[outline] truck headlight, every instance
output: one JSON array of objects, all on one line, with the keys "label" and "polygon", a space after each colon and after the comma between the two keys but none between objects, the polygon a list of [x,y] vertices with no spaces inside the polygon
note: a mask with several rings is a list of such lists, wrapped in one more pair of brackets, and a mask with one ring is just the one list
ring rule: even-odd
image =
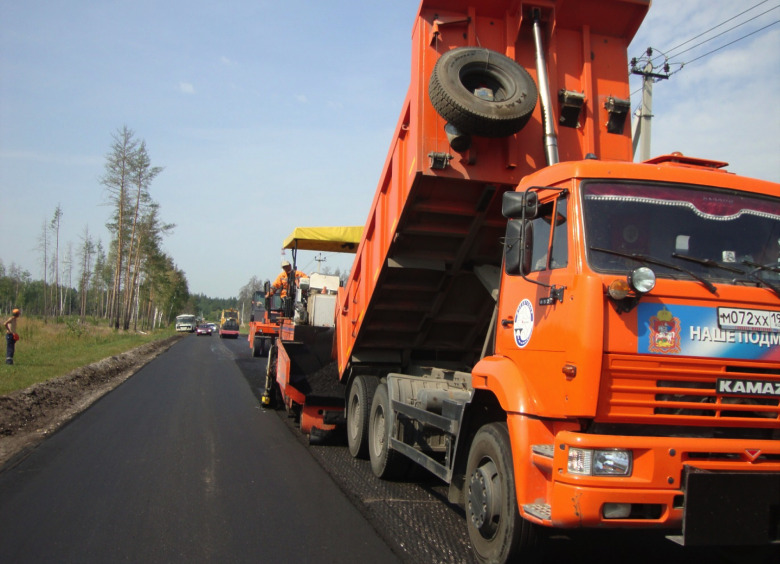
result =
[{"label": "truck headlight", "polygon": [[631,475],[633,457],[631,450],[611,449],[585,449],[570,447],[568,453],[568,472],[574,474],[598,476],[627,476]]},{"label": "truck headlight", "polygon": [[651,268],[645,267],[640,267],[631,271],[628,277],[628,282],[637,294],[644,294],[649,292],[654,288],[656,281],[656,277],[655,273]]}]

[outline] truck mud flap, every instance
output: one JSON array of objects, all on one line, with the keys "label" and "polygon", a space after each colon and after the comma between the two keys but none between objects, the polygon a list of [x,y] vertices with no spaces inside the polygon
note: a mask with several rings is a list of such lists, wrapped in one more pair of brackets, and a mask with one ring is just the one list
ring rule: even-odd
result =
[{"label": "truck mud flap", "polygon": [[342,407],[336,407],[320,405],[309,405],[307,397],[307,402],[302,409],[300,423],[300,429],[303,434],[309,434],[315,431],[322,433],[336,431],[345,425],[344,411]]},{"label": "truck mud flap", "polygon": [[780,543],[780,482],[776,473],[746,472],[712,472],[688,467],[685,476],[685,507],[683,521],[683,544],[687,546],[742,546]]}]

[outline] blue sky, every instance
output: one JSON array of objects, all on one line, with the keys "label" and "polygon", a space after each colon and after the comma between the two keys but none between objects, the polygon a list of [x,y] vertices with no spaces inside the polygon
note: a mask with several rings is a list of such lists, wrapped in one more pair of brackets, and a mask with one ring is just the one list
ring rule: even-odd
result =
[{"label": "blue sky", "polygon": [[[0,0],[0,257],[7,268],[12,262],[41,279],[40,253],[36,249],[44,221],[49,221],[58,203],[62,208],[61,247],[72,246],[75,258],[86,228],[107,247],[109,236],[104,226],[110,213],[100,180],[113,133],[126,124],[146,144],[153,165],[165,168],[150,187],[164,221],[178,225],[164,241],[164,249],[187,275],[191,292],[217,297],[232,297],[253,276],[273,279],[279,271],[281,241],[297,226],[364,224],[409,81],[411,30],[420,1],[294,0],[160,1]],[[780,182],[780,24],[780,1],[736,3],[730,0],[656,0],[628,53],[639,57],[649,45],[664,52],[759,3],[753,11],[716,29],[716,34],[765,11],[765,15],[671,60],[685,63],[763,26],[771,27],[689,64],[654,87],[652,155],[674,151],[730,162],[732,172]],[[352,258],[328,255],[324,266],[348,268]],[[301,253],[299,268],[317,270],[313,254]],[[678,53],[710,37],[704,36],[671,53]],[[639,79],[632,79],[632,94],[640,87]]]}]

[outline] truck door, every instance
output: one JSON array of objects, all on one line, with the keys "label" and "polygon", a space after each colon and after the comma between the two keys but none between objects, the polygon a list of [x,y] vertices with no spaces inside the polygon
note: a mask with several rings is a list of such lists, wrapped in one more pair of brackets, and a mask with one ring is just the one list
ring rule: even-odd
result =
[{"label": "truck door", "polygon": [[595,394],[585,393],[584,380],[577,374],[594,355],[600,359],[602,299],[599,281],[576,276],[576,262],[573,258],[573,228],[577,222],[570,221],[572,200],[567,191],[558,191],[551,197],[540,201],[539,212],[531,222],[532,242],[527,241],[529,229],[522,229],[526,251],[531,253],[530,260],[526,259],[526,274],[503,274],[496,345],[497,352],[513,360],[527,380],[526,384],[547,416],[584,415],[595,409]]}]

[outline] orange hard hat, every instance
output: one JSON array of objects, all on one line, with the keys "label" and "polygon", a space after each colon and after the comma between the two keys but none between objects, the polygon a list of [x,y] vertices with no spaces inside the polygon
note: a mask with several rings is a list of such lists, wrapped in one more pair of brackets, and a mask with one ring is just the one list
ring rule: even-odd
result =
[{"label": "orange hard hat", "polygon": [[20,310],[15,308],[15,309],[12,310],[12,314],[15,315],[19,315],[21,313]]}]

